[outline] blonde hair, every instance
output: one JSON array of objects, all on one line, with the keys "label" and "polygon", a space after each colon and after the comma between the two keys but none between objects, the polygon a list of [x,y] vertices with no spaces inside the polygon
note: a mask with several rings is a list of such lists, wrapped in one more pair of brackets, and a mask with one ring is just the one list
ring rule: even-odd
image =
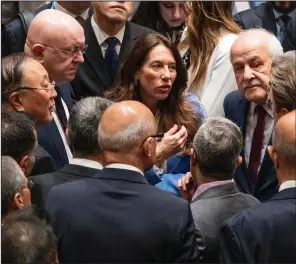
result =
[{"label": "blonde hair", "polygon": [[240,33],[240,29],[233,19],[232,14],[232,10],[233,2],[229,1],[225,2],[215,1],[195,1],[193,2],[186,2],[185,8],[188,15],[186,20],[187,30],[185,38],[181,42],[179,46],[179,51],[189,46],[190,56],[190,66],[192,69],[192,74],[191,83],[189,84],[188,91],[196,93],[197,88],[204,81],[206,74],[208,65],[213,52],[217,45],[221,36],[220,33],[220,26],[232,33],[236,34]]}]

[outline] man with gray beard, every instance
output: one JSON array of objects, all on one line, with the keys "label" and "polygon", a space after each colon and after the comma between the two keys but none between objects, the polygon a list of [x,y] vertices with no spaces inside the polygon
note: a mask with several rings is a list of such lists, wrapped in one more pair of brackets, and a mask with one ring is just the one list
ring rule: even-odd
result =
[{"label": "man with gray beard", "polygon": [[266,150],[267,146],[271,144],[271,137],[274,126],[274,118],[269,93],[270,88],[269,83],[269,76],[273,57],[277,54],[281,54],[283,50],[279,40],[272,34],[263,29],[252,29],[241,33],[232,46],[230,56],[239,90],[232,92],[225,97],[224,104],[225,117],[237,124],[242,130],[244,138],[244,146],[241,154],[243,161],[236,171],[234,179],[240,191],[250,194],[254,196],[261,201],[266,201],[277,192],[277,182],[275,172],[271,161]]}]

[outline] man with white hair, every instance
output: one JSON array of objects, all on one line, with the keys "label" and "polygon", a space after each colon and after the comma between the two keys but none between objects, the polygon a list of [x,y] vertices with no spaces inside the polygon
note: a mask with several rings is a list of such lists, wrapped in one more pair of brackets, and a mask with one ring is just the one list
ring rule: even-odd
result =
[{"label": "man with white hair", "polygon": [[29,28],[25,45],[25,53],[31,56],[42,64],[48,73],[50,82],[55,82],[55,89],[57,93],[55,100],[55,106],[56,110],[53,114],[54,122],[41,126],[38,130],[38,140],[40,145],[51,155],[55,162],[56,168],[59,169],[68,164],[72,156],[65,134],[69,112],[73,104],[71,96],[71,92],[72,88],[70,83],[74,78],[79,64],[84,61],[83,55],[86,50],[84,31],[81,25],[71,16],[57,10],[48,9],[39,13],[33,20]]},{"label": "man with white hair", "polygon": [[274,119],[271,102],[269,96],[269,77],[273,56],[277,54],[281,54],[283,50],[279,40],[272,34],[263,29],[251,29],[240,34],[238,38],[233,44],[231,50],[231,60],[239,90],[231,92],[225,97],[224,104],[225,117],[231,120],[235,123],[242,129],[244,137],[244,146],[241,155],[243,158],[243,164],[236,170],[235,177],[236,184],[241,191],[253,195],[261,201],[267,201],[277,190],[277,182],[274,169],[271,160],[266,152],[267,146],[271,144],[271,136],[274,125]]}]

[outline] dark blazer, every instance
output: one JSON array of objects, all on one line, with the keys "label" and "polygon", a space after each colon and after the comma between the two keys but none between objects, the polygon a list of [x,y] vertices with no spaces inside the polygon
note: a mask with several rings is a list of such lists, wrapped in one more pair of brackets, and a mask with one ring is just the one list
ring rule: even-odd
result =
[{"label": "dark blazer", "polygon": [[[256,185],[253,185],[250,179],[247,166],[245,162],[245,158],[244,147],[243,148],[241,154],[243,161],[241,165],[236,170],[234,179],[236,184],[240,191],[250,194],[254,196],[261,201],[265,201],[269,199],[276,193],[278,189],[277,185],[278,185],[276,174],[273,165],[272,161],[269,156],[267,149],[259,171],[258,178]],[[246,124],[246,120],[249,108],[250,103],[242,96],[238,90],[230,93],[225,97],[224,103],[224,107],[225,117],[229,119],[238,125],[242,131],[244,137],[245,139]],[[271,138],[268,144],[271,145]]]},{"label": "dark blazer", "polygon": [[38,145],[35,152],[35,163],[32,170],[30,174],[30,176],[41,174],[54,172],[56,170],[54,161],[47,151],[39,145]]},{"label": "dark blazer", "polygon": [[275,195],[271,200],[242,212],[228,220],[221,229],[221,238],[220,242],[221,252],[221,263],[296,263],[296,192],[296,188],[291,188],[283,190]]},{"label": "dark blazer", "polygon": [[104,262],[129,263],[135,262],[139,263],[168,262],[197,262],[198,254],[194,231],[194,225],[190,208],[188,202],[151,186],[139,172],[121,169],[105,168],[94,178],[86,179],[56,186],[51,189],[47,197],[46,208],[51,218],[53,228],[58,240],[58,253],[60,262],[81,263],[100,263]]},{"label": "dark blazer", "polygon": [[79,65],[75,78],[72,82],[73,92],[73,100],[79,100],[84,97],[93,96],[103,96],[103,93],[108,89],[114,86],[119,81],[120,75],[120,66],[125,62],[138,38],[142,35],[155,32],[150,29],[141,26],[127,21],[123,41],[120,51],[119,58],[120,65],[118,67],[117,74],[112,84],[111,79],[107,70],[102,53],[93,29],[91,25],[91,20],[90,18],[84,23],[85,38],[88,45],[88,49],[84,55],[84,62]]},{"label": "dark blazer", "polygon": [[[20,19],[16,18],[6,25],[2,35],[2,45],[1,49],[2,49],[1,57],[3,57],[13,53],[20,52],[24,52],[24,47],[26,39],[26,35],[22,24]],[[51,3],[42,6],[37,9],[34,13],[35,15],[42,11],[46,9],[50,9],[51,7]]]},{"label": "dark blazer", "polygon": [[[60,169],[70,162],[69,161],[67,155],[61,136],[59,132],[56,124],[54,120],[51,123],[45,124],[37,128],[38,141],[41,146],[50,154],[53,159],[55,163],[55,168]],[[72,102],[71,94],[72,88],[70,83],[66,83],[60,86],[61,96],[65,102],[67,106],[69,111],[70,111],[73,105],[73,100]]]},{"label": "dark blazer", "polygon": [[296,50],[296,10],[295,10],[293,15],[287,27],[287,30],[285,34],[285,37],[282,44],[283,47],[285,52],[293,50]]},{"label": "dark blazer", "polygon": [[31,191],[31,199],[33,204],[40,208],[45,208],[45,203],[47,195],[52,186],[85,178],[89,178],[94,176],[100,170],[96,169],[72,164],[67,164],[66,166],[56,172],[39,175],[29,177],[29,179],[33,181],[34,185]]},{"label": "dark blazer", "polygon": [[260,203],[257,199],[250,195],[242,193],[238,190],[235,184],[232,182],[226,184],[210,187],[198,195],[191,203],[191,208],[198,236],[198,242],[201,259],[202,262],[211,263],[219,263],[220,259],[219,234],[221,225],[228,219],[235,214]]},{"label": "dark blazer", "polygon": [[274,33],[275,36],[277,36],[277,32],[276,21],[273,11],[273,6],[271,2],[266,2],[260,5],[260,6],[240,12],[234,16],[234,19],[241,28],[247,30],[245,29],[258,28],[263,28],[269,31]]}]

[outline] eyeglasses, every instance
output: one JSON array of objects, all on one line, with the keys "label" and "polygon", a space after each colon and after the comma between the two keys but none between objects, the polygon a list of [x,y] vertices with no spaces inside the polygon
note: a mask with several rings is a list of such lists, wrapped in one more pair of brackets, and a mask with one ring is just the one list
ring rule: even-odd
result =
[{"label": "eyeglasses", "polygon": [[83,54],[85,53],[88,47],[88,46],[89,45],[85,44],[81,47],[79,47],[73,48],[69,50],[61,49],[54,47],[42,44],[43,46],[54,49],[60,51],[61,51],[69,55],[69,56],[73,56],[73,57],[77,55],[79,52],[79,51]]},{"label": "eyeglasses", "polygon": [[157,139],[156,140],[156,142],[161,142],[164,136],[164,133],[159,133],[161,134],[158,134],[146,137],[143,141],[141,145],[141,147],[142,147],[145,141],[150,137]]},{"label": "eyeglasses", "polygon": [[47,85],[51,87],[49,88],[37,88],[25,86],[16,88],[16,89],[9,90],[2,92],[3,94],[8,93],[17,92],[15,91],[24,90],[44,90],[48,92],[49,93],[50,93],[54,90],[55,86],[55,81],[52,82]]},{"label": "eyeglasses", "polygon": [[26,189],[27,188],[31,191],[34,186],[34,182],[30,180],[28,180],[27,185],[28,186],[26,186],[21,189]]}]

